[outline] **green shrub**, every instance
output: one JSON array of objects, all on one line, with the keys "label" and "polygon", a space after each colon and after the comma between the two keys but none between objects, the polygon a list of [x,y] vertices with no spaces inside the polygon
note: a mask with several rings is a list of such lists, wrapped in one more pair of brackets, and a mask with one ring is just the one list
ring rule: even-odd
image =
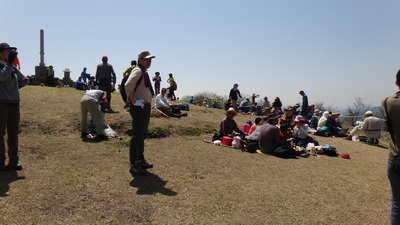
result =
[{"label": "green shrub", "polygon": [[190,127],[176,131],[181,135],[186,135],[197,136],[203,133],[214,133],[217,131],[214,128],[209,125],[204,126],[206,127],[202,127],[196,126]]},{"label": "green shrub", "polygon": [[171,133],[171,131],[169,127],[149,127],[147,133],[147,137],[150,138],[155,138],[168,137]]}]

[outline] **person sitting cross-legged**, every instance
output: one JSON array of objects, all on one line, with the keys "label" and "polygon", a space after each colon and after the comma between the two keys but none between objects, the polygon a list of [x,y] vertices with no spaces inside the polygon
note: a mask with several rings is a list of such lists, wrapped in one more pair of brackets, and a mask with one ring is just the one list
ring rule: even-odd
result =
[{"label": "person sitting cross-legged", "polygon": [[238,114],[234,108],[229,108],[226,112],[226,117],[221,121],[220,126],[220,136],[233,136],[234,132],[241,134],[243,136],[245,135],[243,131],[238,128],[236,121],[235,123],[234,117]]}]

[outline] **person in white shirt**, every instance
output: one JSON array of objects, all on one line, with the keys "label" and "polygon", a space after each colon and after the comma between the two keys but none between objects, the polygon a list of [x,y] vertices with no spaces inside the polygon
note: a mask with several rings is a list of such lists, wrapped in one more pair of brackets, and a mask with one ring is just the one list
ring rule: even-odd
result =
[{"label": "person in white shirt", "polygon": [[161,93],[156,96],[155,101],[155,107],[156,109],[161,111],[167,115],[170,116],[172,116],[172,114],[170,110],[171,104],[170,104],[165,96],[166,96],[167,89],[166,88],[162,88]]}]

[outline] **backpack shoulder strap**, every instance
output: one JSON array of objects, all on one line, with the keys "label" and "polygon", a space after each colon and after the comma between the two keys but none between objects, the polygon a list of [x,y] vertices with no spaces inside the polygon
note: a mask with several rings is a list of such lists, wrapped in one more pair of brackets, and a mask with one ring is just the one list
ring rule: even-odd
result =
[{"label": "backpack shoulder strap", "polygon": [[395,143],[395,141],[394,134],[390,119],[389,118],[387,108],[387,101],[389,97],[387,97],[384,102],[384,108],[386,116],[386,123],[389,134],[390,133],[393,143],[394,145]]},{"label": "backpack shoulder strap", "polygon": [[134,93],[135,93],[139,85],[143,78],[143,74],[141,74],[141,76],[137,82],[135,88],[134,89]]}]

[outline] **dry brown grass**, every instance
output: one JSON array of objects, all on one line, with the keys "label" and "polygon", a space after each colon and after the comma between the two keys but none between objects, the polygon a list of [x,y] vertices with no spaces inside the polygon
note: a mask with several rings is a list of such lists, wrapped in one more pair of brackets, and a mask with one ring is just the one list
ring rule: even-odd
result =
[{"label": "dry brown grass", "polygon": [[[222,110],[191,106],[188,117],[179,119],[152,118],[150,126],[169,127],[173,133],[167,138],[146,140],[146,156],[155,166],[146,177],[132,178],[128,172],[128,137],[100,142],[82,142],[78,129],[80,115],[79,102],[83,92],[72,89],[28,86],[22,89],[21,113],[20,156],[24,169],[21,173],[0,173],[0,224],[384,224],[388,223],[390,191],[385,171],[387,149],[335,138],[316,138],[323,144],[332,144],[341,153],[351,154],[351,160],[324,156],[286,160],[266,155],[245,153],[238,150],[203,143],[202,139],[210,139],[212,135],[204,133],[199,136],[178,135],[181,131],[189,128],[210,126],[216,129],[223,116]],[[118,113],[106,114],[106,120],[121,136],[130,127],[130,116],[122,107],[119,93],[114,93],[112,106]],[[254,116],[238,116],[236,119],[239,125],[249,119],[254,120]]]}]

